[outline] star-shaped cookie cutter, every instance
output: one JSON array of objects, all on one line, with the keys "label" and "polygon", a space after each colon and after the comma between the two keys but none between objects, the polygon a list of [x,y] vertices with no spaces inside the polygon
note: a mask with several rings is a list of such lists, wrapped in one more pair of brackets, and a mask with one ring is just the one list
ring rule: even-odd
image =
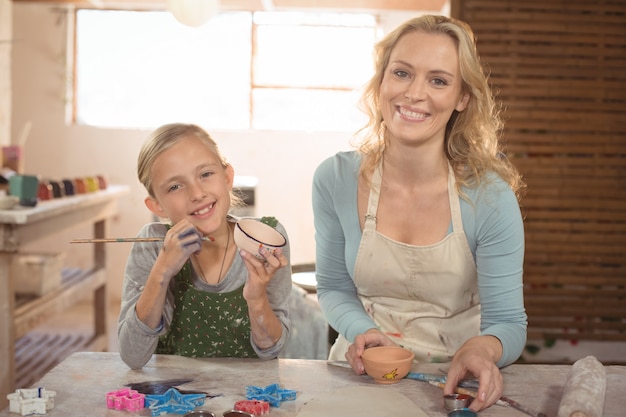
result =
[{"label": "star-shaped cookie cutter", "polygon": [[175,388],[170,388],[165,393],[157,395],[146,395],[145,399],[147,407],[151,410],[152,416],[156,416],[167,413],[182,414],[188,413],[197,407],[203,405],[206,394],[183,394]]},{"label": "star-shaped cookie cutter", "polygon": [[273,383],[263,388],[254,386],[246,386],[246,398],[249,400],[255,400],[266,401],[273,407],[279,407],[283,401],[296,400],[296,390],[281,389],[277,383]]}]

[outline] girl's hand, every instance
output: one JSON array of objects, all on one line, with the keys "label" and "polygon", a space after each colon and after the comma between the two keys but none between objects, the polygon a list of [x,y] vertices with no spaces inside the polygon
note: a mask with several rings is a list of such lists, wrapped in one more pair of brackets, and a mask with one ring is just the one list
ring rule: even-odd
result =
[{"label": "girl's hand", "polygon": [[288,261],[283,252],[281,247],[271,252],[265,248],[260,248],[259,253],[265,260],[259,259],[246,251],[240,249],[240,254],[245,264],[248,271],[248,279],[244,287],[243,294],[245,299],[249,303],[259,300],[263,300],[267,299],[266,289],[276,271],[281,268],[288,265]]},{"label": "girl's hand", "polygon": [[156,262],[163,271],[163,275],[171,277],[178,273],[185,263],[193,253],[200,251],[202,244],[202,234],[192,225],[187,220],[182,220],[171,228],[167,233],[164,240],[163,245]]}]

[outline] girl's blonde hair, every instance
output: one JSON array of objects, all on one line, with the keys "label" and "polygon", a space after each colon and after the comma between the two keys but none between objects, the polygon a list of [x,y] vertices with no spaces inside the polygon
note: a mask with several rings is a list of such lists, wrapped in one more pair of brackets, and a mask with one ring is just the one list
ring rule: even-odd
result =
[{"label": "girl's blonde hair", "polygon": [[[207,132],[199,126],[192,124],[173,123],[160,126],[146,139],[139,153],[138,159],[137,170],[138,179],[144,186],[150,196],[155,197],[152,185],[152,180],[151,171],[156,158],[163,152],[169,149],[185,137],[192,135],[196,137],[206,144],[215,153],[223,169],[230,165],[222,155],[217,144]],[[242,199],[231,190],[231,206],[239,206],[243,204]]]},{"label": "girl's blonde hair", "polygon": [[372,170],[380,161],[386,145],[386,131],[380,107],[380,88],[392,51],[400,39],[408,33],[417,32],[444,34],[452,38],[457,47],[462,81],[462,93],[470,96],[467,106],[463,112],[454,111],[446,127],[444,146],[447,157],[455,172],[459,194],[462,186],[479,186],[489,172],[494,172],[507,182],[519,198],[524,185],[518,172],[501,150],[499,138],[503,125],[499,112],[480,61],[473,32],[467,23],[444,16],[425,15],[407,20],[375,45],[375,73],[366,86],[360,103],[363,111],[369,116],[369,121],[360,131],[363,139],[358,146],[359,151],[365,156],[361,169],[361,173]]}]

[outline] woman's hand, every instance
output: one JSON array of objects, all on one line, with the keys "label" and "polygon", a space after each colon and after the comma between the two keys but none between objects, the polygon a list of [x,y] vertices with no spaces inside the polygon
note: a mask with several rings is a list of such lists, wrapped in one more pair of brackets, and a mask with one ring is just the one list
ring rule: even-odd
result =
[{"label": "woman's hand", "polygon": [[377,346],[394,346],[395,344],[385,335],[379,329],[369,329],[368,331],[355,337],[354,343],[350,345],[345,355],[346,359],[350,364],[353,370],[359,375],[365,373],[365,369],[361,358],[365,349]]},{"label": "woman's hand", "polygon": [[479,380],[479,385],[477,396],[472,402],[469,408],[475,411],[480,411],[494,404],[501,396],[503,389],[503,378],[498,368],[495,364],[502,354],[502,347],[499,339],[493,336],[478,336],[468,340],[459,348],[454,356],[448,371],[446,384],[444,390],[444,394],[448,394],[452,393],[460,380],[465,378],[468,372]]}]

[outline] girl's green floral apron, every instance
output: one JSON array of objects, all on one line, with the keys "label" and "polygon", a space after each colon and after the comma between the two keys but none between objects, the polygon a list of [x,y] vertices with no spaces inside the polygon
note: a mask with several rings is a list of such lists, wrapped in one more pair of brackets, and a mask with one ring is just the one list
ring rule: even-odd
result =
[{"label": "girl's green floral apron", "polygon": [[210,293],[196,289],[193,285],[191,275],[191,265],[188,261],[174,279],[174,285],[175,306],[171,325],[167,333],[160,338],[156,352],[162,354],[172,354],[191,357],[257,357],[250,342],[250,323],[247,304],[243,296],[243,286],[236,290],[226,293]]}]

